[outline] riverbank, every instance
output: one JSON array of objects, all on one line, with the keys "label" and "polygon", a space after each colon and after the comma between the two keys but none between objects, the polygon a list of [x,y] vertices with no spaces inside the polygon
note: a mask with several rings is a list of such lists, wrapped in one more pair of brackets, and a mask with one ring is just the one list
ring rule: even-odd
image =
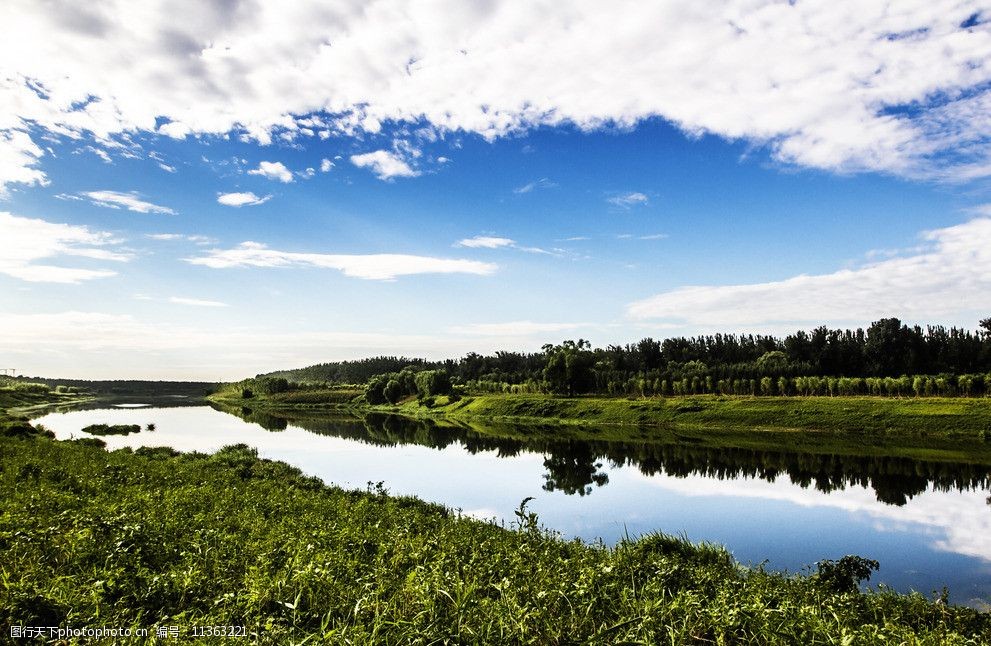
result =
[{"label": "riverbank", "polygon": [[673,642],[678,643],[827,643],[845,639],[852,643],[985,643],[991,624],[989,614],[943,604],[917,595],[856,591],[853,583],[867,565],[857,560],[824,565],[817,574],[789,576],[740,567],[724,549],[657,535],[622,542],[614,548],[564,541],[539,530],[539,520],[522,507],[514,526],[507,528],[463,517],[443,508],[375,489],[359,492],[328,487],[285,464],[260,459],[249,447],[230,447],[215,454],[179,454],[169,449],[105,452],[95,440],[59,442],[39,437],[0,440],[0,563],[17,563],[0,578],[0,618],[5,632],[11,625],[240,626],[259,644],[300,641],[405,643],[409,641],[497,643]]},{"label": "riverbank", "polygon": [[45,392],[0,387],[0,411],[5,410],[11,414],[28,415],[33,412],[54,406],[69,406],[87,403],[97,399],[94,395],[87,393],[63,393],[52,391]]},{"label": "riverbank", "polygon": [[785,397],[709,396],[668,397],[641,399],[590,397],[567,398],[548,395],[498,394],[468,395],[460,398],[438,397],[421,400],[410,398],[395,405],[370,406],[362,402],[355,391],[302,391],[255,397],[248,400],[221,394],[207,398],[225,405],[272,411],[341,410],[386,412],[419,418],[443,420],[572,426],[620,427],[635,435],[634,429],[662,428],[674,431],[747,431],[753,433],[805,433],[880,437],[897,435],[955,440],[991,440],[991,398]]}]

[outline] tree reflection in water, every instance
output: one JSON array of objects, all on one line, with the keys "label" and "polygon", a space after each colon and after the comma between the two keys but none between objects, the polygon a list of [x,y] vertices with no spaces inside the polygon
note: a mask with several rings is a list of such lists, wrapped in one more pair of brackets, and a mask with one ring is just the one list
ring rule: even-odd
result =
[{"label": "tree reflection in water", "polygon": [[577,494],[583,496],[590,494],[593,489],[592,485],[602,486],[608,483],[608,475],[598,471],[602,466],[602,462],[596,462],[597,456],[587,442],[568,442],[566,446],[560,446],[542,462],[547,471],[544,477],[545,482],[543,489],[550,492],[561,491],[569,495]]},{"label": "tree reflection in water", "polygon": [[525,452],[544,454],[544,490],[587,496],[610,480],[602,468],[604,459],[614,468],[626,466],[636,468],[644,474],[677,477],[702,476],[721,480],[747,478],[773,482],[783,475],[802,488],[812,487],[826,493],[857,485],[871,488],[880,502],[899,506],[931,487],[938,491],[991,489],[991,464],[911,459],[906,457],[793,451],[703,445],[699,443],[673,440],[628,442],[558,439],[552,426],[508,426],[499,430],[507,436],[478,432],[464,427],[383,414],[369,414],[362,418],[337,414],[304,413],[283,417],[249,409],[217,408],[273,431],[285,430],[289,424],[317,434],[343,438],[385,447],[411,443],[441,450],[458,444],[470,453],[494,452],[501,457],[513,457]]}]

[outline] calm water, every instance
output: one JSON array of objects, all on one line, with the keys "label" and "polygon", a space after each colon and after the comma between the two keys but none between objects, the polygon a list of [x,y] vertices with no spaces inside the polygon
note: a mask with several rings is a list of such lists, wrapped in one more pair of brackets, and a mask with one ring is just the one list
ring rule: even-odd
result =
[{"label": "calm water", "polygon": [[460,429],[444,429],[384,415],[365,419],[314,416],[291,421],[241,410],[238,417],[203,406],[136,408],[132,406],[52,413],[38,419],[61,439],[86,436],[79,429],[93,423],[156,425],[156,431],[103,438],[109,448],[159,446],[208,452],[236,442],[256,446],[261,456],[294,464],[309,474],[350,489],[381,481],[391,493],[408,494],[456,508],[472,516],[510,521],[521,500],[529,495],[542,523],[566,536],[608,542],[657,530],[724,545],[743,563],[767,562],[770,568],[799,571],[821,559],[856,554],[882,562],[871,583],[884,583],[902,591],[913,589],[928,593],[948,585],[953,602],[985,607],[991,600],[991,467],[891,458],[862,458],[736,449],[716,449],[687,444],[501,440]]}]

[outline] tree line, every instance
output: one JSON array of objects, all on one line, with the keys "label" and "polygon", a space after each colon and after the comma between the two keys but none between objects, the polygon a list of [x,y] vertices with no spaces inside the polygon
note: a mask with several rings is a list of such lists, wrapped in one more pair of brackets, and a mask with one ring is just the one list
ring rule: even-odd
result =
[{"label": "tree line", "polygon": [[482,392],[546,392],[569,395],[590,393],[643,396],[696,394],[799,395],[972,396],[991,392],[991,318],[982,320],[977,331],[945,326],[908,326],[896,318],[884,318],[857,330],[830,329],[824,326],[784,336],[719,334],[659,339],[647,338],[635,343],[594,348],[585,339],[545,345],[541,352],[500,351],[490,355],[470,353],[460,358],[440,361],[392,356],[320,364],[261,376],[301,383],[369,384],[375,401],[444,393],[417,388],[415,374],[428,371],[442,373],[451,384]]}]

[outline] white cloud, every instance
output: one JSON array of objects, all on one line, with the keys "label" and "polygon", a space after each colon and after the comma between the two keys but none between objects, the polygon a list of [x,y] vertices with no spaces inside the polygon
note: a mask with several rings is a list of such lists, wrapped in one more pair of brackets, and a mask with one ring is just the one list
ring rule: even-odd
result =
[{"label": "white cloud", "polygon": [[924,248],[905,255],[827,274],[797,276],[776,282],[719,286],[685,286],[628,305],[628,314],[635,319],[661,319],[699,325],[729,326],[792,322],[867,322],[887,315],[917,320],[954,317],[968,320],[979,314],[986,317],[986,304],[991,302],[991,218],[977,218],[962,224],[923,233]]},{"label": "white cloud", "polygon": [[463,239],[456,243],[457,246],[471,248],[487,248],[491,249],[503,247],[510,247],[515,246],[515,241],[508,238],[485,236],[475,236],[475,237]]},{"label": "white cloud", "polygon": [[552,251],[548,250],[538,247],[529,247],[518,246],[514,247],[522,251],[528,253],[556,256],[563,252],[564,250],[556,248]]},{"label": "white cloud", "polygon": [[90,152],[102,160],[105,164],[113,164],[112,159],[108,153],[104,149],[89,145],[76,150],[73,154],[80,154],[84,152]]},{"label": "white cloud", "polygon": [[0,128],[0,199],[7,197],[9,184],[38,185],[47,185],[48,181],[45,173],[36,167],[44,153],[42,149],[34,143],[26,132],[19,130],[13,130],[5,131]]},{"label": "white cloud", "polygon": [[158,162],[158,166],[163,170],[170,173],[176,173],[177,169],[173,166],[171,166],[162,162]]},{"label": "white cloud", "polygon": [[328,172],[334,167],[334,163],[330,160],[326,158],[321,160],[320,171],[324,173]]},{"label": "white cloud", "polygon": [[256,242],[244,242],[234,249],[212,250],[205,256],[185,259],[190,263],[214,268],[311,266],[338,270],[351,277],[376,280],[392,280],[400,276],[433,273],[463,273],[485,275],[493,273],[498,268],[495,264],[463,259],[450,259],[400,254],[368,254],[364,255],[301,253],[274,250]]},{"label": "white cloud", "polygon": [[21,217],[5,212],[0,212],[0,273],[29,282],[48,282],[72,284],[87,280],[112,276],[117,272],[103,269],[74,268],[36,263],[43,259],[65,256],[74,256],[97,260],[121,262],[129,260],[131,256],[105,248],[117,242],[109,233],[91,231],[88,227],[48,222],[44,220]]},{"label": "white cloud", "polygon": [[192,306],[205,307],[228,307],[228,304],[219,301],[205,300],[183,297],[176,297],[174,296],[169,298],[169,303]]},{"label": "white cloud", "polygon": [[378,150],[372,152],[350,156],[350,161],[357,167],[370,169],[380,180],[390,180],[396,177],[414,177],[420,175],[419,171],[412,168],[399,154],[383,150]]},{"label": "white cloud", "polygon": [[260,161],[258,168],[246,171],[250,175],[257,175],[284,183],[291,183],[293,180],[293,174],[285,165],[280,162],[276,162]]},{"label": "white cloud", "polygon": [[565,331],[588,326],[584,323],[541,323],[525,320],[512,322],[471,324],[448,327],[448,331],[454,334],[477,336],[496,336],[519,337]]},{"label": "white cloud", "polygon": [[639,236],[638,240],[659,240],[668,238],[670,236],[667,234],[660,233],[658,234],[651,234]]},{"label": "white cloud", "polygon": [[547,178],[542,178],[513,189],[513,192],[517,194],[526,194],[531,192],[536,189],[549,188],[556,188],[558,185]]},{"label": "white cloud", "polygon": [[199,235],[194,235],[167,233],[161,233],[159,234],[145,234],[147,238],[159,241],[185,241],[192,242],[199,245],[215,243],[214,239],[207,236]]},{"label": "white cloud", "polygon": [[649,203],[649,199],[648,196],[641,192],[631,192],[607,198],[607,202],[622,208],[629,208],[638,205],[645,205]]},{"label": "white cloud", "polygon": [[785,3],[771,0],[730,0],[719,5],[580,0],[569,4],[443,1],[412,10],[401,0],[341,3],[329,8],[320,3],[237,5],[206,3],[187,5],[180,25],[168,0],[49,5],[28,0],[10,0],[0,10],[7,35],[0,44],[5,70],[0,83],[0,152],[1,183],[39,182],[38,155],[15,141],[29,126],[72,138],[86,133],[103,142],[126,132],[153,131],[169,136],[236,133],[266,144],[282,134],[377,133],[385,122],[427,123],[440,130],[475,133],[491,138],[543,125],[573,124],[582,129],[627,125],[660,116],[693,136],[706,133],[763,144],[781,161],[830,170],[879,170],[907,175],[977,177],[989,175],[991,32],[986,24],[963,29],[964,20],[985,8],[979,0],[939,0],[893,4],[850,1]]},{"label": "white cloud", "polygon": [[103,207],[117,209],[121,208],[140,213],[156,213],[174,215],[175,211],[170,208],[151,203],[142,199],[138,192],[96,191],[90,191],[80,194],[90,199],[93,204]]},{"label": "white cloud", "polygon": [[252,192],[234,192],[230,193],[222,193],[218,195],[217,202],[223,205],[235,207],[260,205],[268,201],[273,196],[267,195],[261,198]]},{"label": "white cloud", "polygon": [[539,247],[521,246],[514,240],[508,238],[478,235],[474,237],[460,240],[454,246],[470,248],[478,248],[495,249],[502,248],[513,249],[528,253],[541,254],[554,256],[558,256],[566,252],[562,249],[555,248],[552,252]]}]

